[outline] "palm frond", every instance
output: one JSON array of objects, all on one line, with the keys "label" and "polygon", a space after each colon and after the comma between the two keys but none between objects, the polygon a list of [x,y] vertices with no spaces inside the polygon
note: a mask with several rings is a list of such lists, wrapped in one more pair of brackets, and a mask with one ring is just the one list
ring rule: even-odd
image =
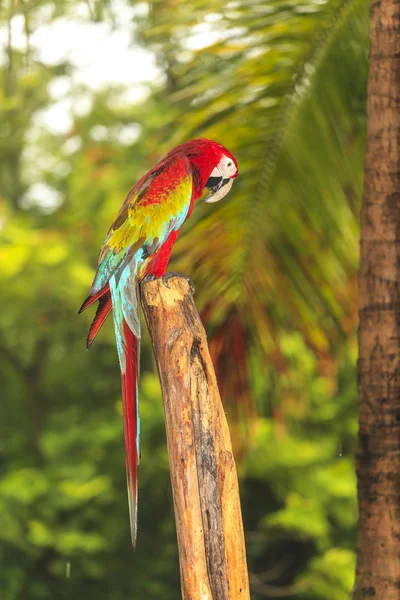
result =
[{"label": "palm frond", "polygon": [[[172,31],[155,10],[146,33],[148,43],[155,43],[159,35],[163,36],[164,59],[175,83],[167,99],[176,110],[176,122],[165,129],[165,147],[196,135],[203,135],[223,142],[238,158],[240,175],[227,201],[218,206],[196,211],[178,242],[175,254],[179,269],[191,274],[196,282],[197,300],[206,310],[218,371],[232,374],[237,370],[238,358],[226,349],[234,346],[235,327],[245,331],[246,349],[242,364],[247,364],[250,347],[258,347],[263,366],[266,357],[279,353],[278,329],[298,330],[321,358],[328,356],[355,326],[355,276],[358,256],[357,213],[361,194],[364,145],[368,36],[368,6],[366,0],[350,0],[326,2],[304,1],[215,4],[211,10],[208,1],[199,0],[192,4],[178,2],[177,21]],[[206,32],[215,42],[197,50],[192,49],[198,29]]]}]

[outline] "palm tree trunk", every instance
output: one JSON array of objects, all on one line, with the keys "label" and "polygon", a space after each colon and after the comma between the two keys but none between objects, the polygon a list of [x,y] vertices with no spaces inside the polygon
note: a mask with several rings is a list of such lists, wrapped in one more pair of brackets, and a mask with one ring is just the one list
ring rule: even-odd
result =
[{"label": "palm tree trunk", "polygon": [[400,7],[399,0],[373,0],[371,7],[371,41],[368,95],[368,125],[364,196],[361,217],[360,315],[358,376],[359,428],[357,466],[359,510],[356,581],[353,599],[400,600],[400,594]]}]

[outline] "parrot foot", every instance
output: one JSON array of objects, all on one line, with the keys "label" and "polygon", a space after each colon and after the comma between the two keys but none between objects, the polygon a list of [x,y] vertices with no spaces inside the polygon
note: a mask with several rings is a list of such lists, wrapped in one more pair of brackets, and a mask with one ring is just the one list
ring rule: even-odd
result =
[{"label": "parrot foot", "polygon": [[151,274],[147,275],[141,280],[141,283],[146,283],[158,279],[155,275]]},{"label": "parrot foot", "polygon": [[162,280],[164,284],[167,288],[171,288],[168,284],[168,280],[173,277],[178,277],[183,278],[188,282],[190,289],[192,295],[193,295],[195,291],[195,287],[192,280],[187,276],[181,273],[173,272],[167,272],[162,278]]}]

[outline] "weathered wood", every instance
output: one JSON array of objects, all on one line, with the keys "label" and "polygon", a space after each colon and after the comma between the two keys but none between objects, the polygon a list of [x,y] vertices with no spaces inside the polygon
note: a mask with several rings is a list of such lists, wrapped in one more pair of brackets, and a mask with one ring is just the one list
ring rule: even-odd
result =
[{"label": "weathered wood", "polygon": [[238,483],[228,427],[220,398],[214,370],[208,348],[205,331],[191,296],[188,283],[184,278],[174,277],[168,281],[169,289],[160,279],[142,285],[142,303],[153,346],[162,388],[179,552],[182,594],[183,600],[246,600],[250,599]]}]

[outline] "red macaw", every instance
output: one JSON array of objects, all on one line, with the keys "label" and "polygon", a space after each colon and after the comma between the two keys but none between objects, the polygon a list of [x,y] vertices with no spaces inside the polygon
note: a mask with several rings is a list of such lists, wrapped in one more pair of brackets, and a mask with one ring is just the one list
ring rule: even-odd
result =
[{"label": "red macaw", "polygon": [[100,302],[87,339],[88,349],[113,307],[115,333],[121,373],[127,481],[132,543],[135,548],[137,533],[137,468],[139,461],[139,435],[140,431],[138,405],[140,320],[139,282],[165,276],[172,248],[182,226],[192,212],[194,201],[200,198],[206,188],[211,191],[205,201],[210,203],[219,201],[229,192],[234,179],[238,174],[237,162],[230,152],[220,144],[203,138],[187,142],[173,149],[131,189],[107,235],[99,254],[97,271],[90,290],[90,295],[83,304],[80,313],[96,301]]}]

